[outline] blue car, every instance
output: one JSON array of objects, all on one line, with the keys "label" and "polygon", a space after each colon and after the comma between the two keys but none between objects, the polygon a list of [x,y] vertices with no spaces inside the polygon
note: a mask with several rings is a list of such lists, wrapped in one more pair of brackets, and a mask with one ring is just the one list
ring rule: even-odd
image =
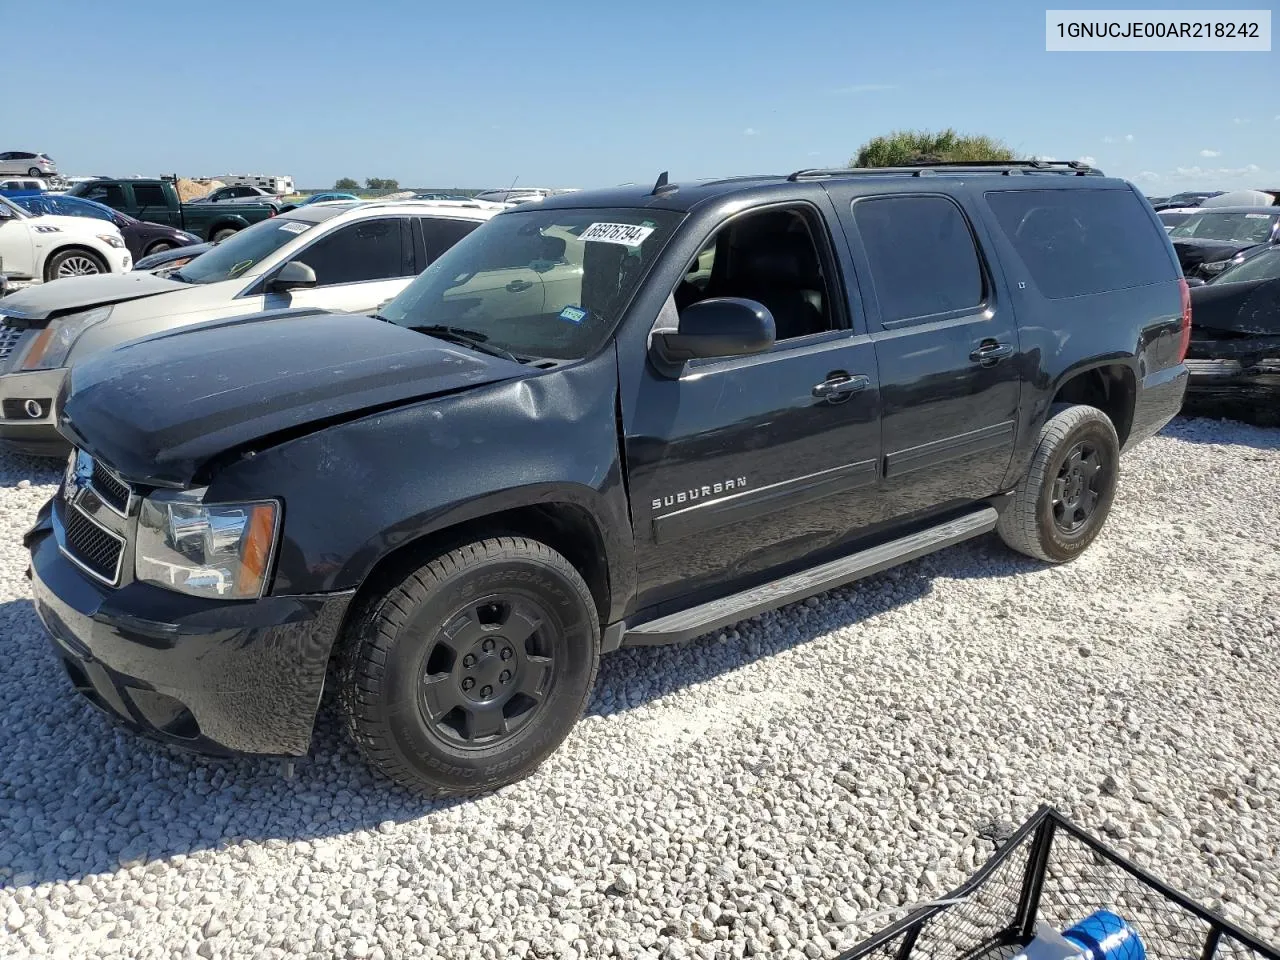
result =
[{"label": "blue car", "polygon": [[296,206],[302,206],[317,202],[328,201],[336,201],[340,200],[351,201],[359,200],[359,198],[349,193],[333,192],[325,192],[311,195],[299,202]]},{"label": "blue car", "polygon": [[0,195],[13,199],[17,198],[42,195],[46,190],[43,180],[27,177],[9,177],[0,179]]}]

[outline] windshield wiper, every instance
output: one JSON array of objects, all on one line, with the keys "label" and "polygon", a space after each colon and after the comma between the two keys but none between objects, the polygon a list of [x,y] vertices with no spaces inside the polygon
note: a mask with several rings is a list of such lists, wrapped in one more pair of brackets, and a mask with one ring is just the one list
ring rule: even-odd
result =
[{"label": "windshield wiper", "polygon": [[520,363],[527,363],[531,358],[523,358],[503,348],[487,343],[489,337],[485,334],[463,328],[445,325],[430,325],[409,327],[409,329],[447,341],[470,347],[484,353]]},{"label": "windshield wiper", "polygon": [[[488,344],[488,335],[476,331],[449,325],[433,324],[407,327],[413,331],[426,334],[445,341],[469,347],[481,352],[523,364],[531,361],[532,357],[523,357],[495,345]],[[373,313],[372,318],[391,323],[396,323],[381,314]]]}]

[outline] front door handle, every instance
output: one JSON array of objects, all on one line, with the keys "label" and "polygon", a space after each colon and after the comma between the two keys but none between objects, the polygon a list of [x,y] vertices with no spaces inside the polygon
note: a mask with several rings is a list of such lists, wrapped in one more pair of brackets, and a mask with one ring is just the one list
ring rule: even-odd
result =
[{"label": "front door handle", "polygon": [[506,285],[505,289],[510,292],[515,293],[522,292],[533,286],[532,281],[522,280],[514,280]]},{"label": "front door handle", "polygon": [[1013,355],[1015,351],[1012,345],[990,340],[984,342],[968,356],[971,361],[979,363],[985,367],[992,366],[1000,361]]},{"label": "front door handle", "polygon": [[831,375],[827,380],[815,385],[812,389],[813,397],[821,399],[829,399],[847,396],[865,389],[870,383],[869,377],[861,375],[853,376],[844,373]]}]

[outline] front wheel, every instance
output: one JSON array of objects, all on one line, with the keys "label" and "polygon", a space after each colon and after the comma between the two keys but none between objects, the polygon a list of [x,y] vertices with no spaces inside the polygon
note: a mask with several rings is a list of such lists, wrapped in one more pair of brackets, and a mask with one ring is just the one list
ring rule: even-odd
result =
[{"label": "front wheel", "polygon": [[391,779],[420,794],[431,796],[470,794],[491,790],[529,775],[564,740],[583,712],[592,689],[600,652],[599,620],[592,595],[577,570],[547,545],[520,537],[499,537],[465,545],[424,565],[365,606],[354,620],[342,658],[340,700],[352,735],[367,759]]},{"label": "front wheel", "polygon": [[211,242],[216,243],[220,242],[237,233],[238,229],[227,227],[223,227],[213,232],[210,238]]},{"label": "front wheel", "polygon": [[144,251],[144,256],[149,256],[175,249],[177,245],[170,242],[161,240],[154,243]]},{"label": "front wheel", "polygon": [[109,272],[105,263],[98,255],[87,250],[73,249],[58,252],[49,258],[45,268],[45,281],[69,277],[93,275]]},{"label": "front wheel", "polygon": [[1120,445],[1112,420],[1102,411],[1089,405],[1054,405],[1042,429],[1028,470],[1014,490],[1013,501],[1001,515],[996,531],[1010,548],[1043,561],[1061,563],[1074,559],[1099,535],[1115,497],[1119,474]]}]

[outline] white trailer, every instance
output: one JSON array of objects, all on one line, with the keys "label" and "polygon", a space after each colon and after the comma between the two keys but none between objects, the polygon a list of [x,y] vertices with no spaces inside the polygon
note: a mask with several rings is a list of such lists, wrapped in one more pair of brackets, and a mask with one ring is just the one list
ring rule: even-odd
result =
[{"label": "white trailer", "polygon": [[291,195],[296,192],[292,176],[284,176],[228,174],[207,179],[217,180],[228,186],[246,185],[259,187],[270,191],[279,196]]}]

